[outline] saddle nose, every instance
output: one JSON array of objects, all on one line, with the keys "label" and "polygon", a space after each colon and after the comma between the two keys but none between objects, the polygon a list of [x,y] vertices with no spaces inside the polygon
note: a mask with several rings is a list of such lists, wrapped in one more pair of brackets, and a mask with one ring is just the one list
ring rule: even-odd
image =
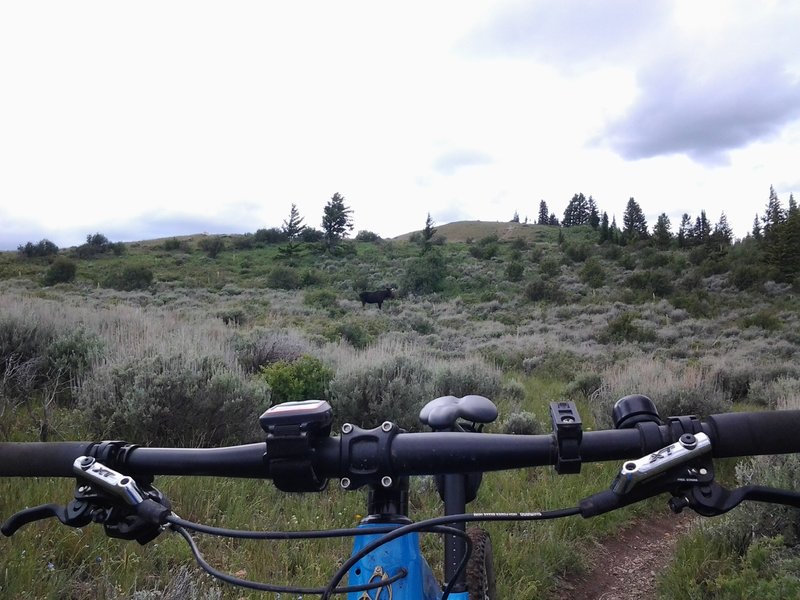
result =
[{"label": "saddle nose", "polygon": [[422,409],[419,416],[421,422],[435,430],[452,429],[459,418],[470,422],[483,424],[492,422],[498,417],[498,412],[494,403],[486,397],[478,395],[468,395],[461,398],[450,395],[437,398],[427,403]]}]

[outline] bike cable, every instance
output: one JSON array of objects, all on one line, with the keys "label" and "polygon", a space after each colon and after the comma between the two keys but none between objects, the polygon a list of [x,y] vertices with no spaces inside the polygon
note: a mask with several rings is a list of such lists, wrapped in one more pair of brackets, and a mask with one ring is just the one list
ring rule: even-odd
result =
[{"label": "bike cable", "polygon": [[[284,586],[243,579],[218,570],[205,560],[196,543],[187,530],[210,535],[240,539],[270,540],[317,539],[339,537],[349,537],[361,535],[387,534],[396,530],[396,526],[373,527],[369,529],[357,528],[311,531],[260,531],[237,530],[210,526],[185,520],[172,513],[166,520],[170,528],[179,534],[188,544],[197,564],[210,575],[226,583],[258,591],[295,594],[337,594],[366,591],[390,585],[406,576],[408,572],[403,568],[394,576],[374,583],[342,587],[310,588]],[[457,572],[465,568],[471,549],[471,542],[464,531],[444,525],[428,525],[414,530],[429,533],[456,535],[465,538],[468,551]]]},{"label": "bike cable", "polygon": [[[328,600],[335,591],[338,584],[358,561],[379,547],[397,538],[409,533],[426,530],[427,528],[455,523],[481,521],[524,521],[549,520],[582,514],[579,507],[541,512],[519,513],[469,513],[437,517],[409,524],[395,529],[369,544],[353,555],[340,567],[330,580],[321,600]],[[458,573],[465,567],[469,557],[468,552],[457,569]],[[452,579],[445,589],[442,600],[446,599],[452,584]],[[452,528],[456,535],[466,535],[462,530]]]}]

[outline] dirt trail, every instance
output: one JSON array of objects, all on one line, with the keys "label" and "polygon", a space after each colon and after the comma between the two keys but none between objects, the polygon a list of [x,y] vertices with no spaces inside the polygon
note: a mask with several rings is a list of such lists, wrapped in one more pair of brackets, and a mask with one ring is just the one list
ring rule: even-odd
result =
[{"label": "dirt trail", "polygon": [[652,519],[639,522],[619,534],[601,541],[591,551],[589,572],[576,581],[564,582],[555,597],[576,600],[631,600],[650,599],[656,597],[656,578],[672,559],[678,538],[689,530],[692,524],[697,522],[697,518],[690,510],[678,515],[670,513],[660,515]]}]

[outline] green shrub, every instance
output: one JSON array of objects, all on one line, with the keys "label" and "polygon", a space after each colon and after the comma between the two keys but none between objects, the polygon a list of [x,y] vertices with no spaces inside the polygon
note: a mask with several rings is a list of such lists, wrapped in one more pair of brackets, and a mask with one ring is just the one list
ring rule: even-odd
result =
[{"label": "green shrub", "polygon": [[113,274],[106,279],[105,286],[124,291],[130,291],[140,289],[146,289],[153,283],[153,273],[151,269],[145,266],[138,266],[133,265],[124,267],[121,271]]},{"label": "green shrub", "polygon": [[340,365],[331,384],[331,401],[337,422],[348,422],[364,427],[371,428],[386,420],[395,422],[402,427],[411,430],[419,429],[421,425],[418,419],[419,411],[429,401],[440,396],[451,395],[462,396],[473,393],[491,398],[496,396],[500,388],[500,373],[478,360],[463,360],[437,361],[415,349],[405,349],[390,355],[377,352],[363,354],[359,359]]},{"label": "green shrub", "polygon": [[334,373],[319,360],[314,357],[305,355],[292,362],[276,362],[262,368],[261,375],[270,387],[272,403],[312,399],[326,399],[328,395],[328,388]]},{"label": "green shrub", "polygon": [[249,250],[255,247],[255,240],[253,234],[246,234],[244,235],[235,237],[232,241],[232,245],[234,249],[239,250]]},{"label": "green shrub", "polygon": [[567,257],[574,262],[583,262],[591,256],[592,248],[589,244],[583,243],[575,243],[571,244],[565,244],[564,251]]},{"label": "green shrub", "polygon": [[516,261],[512,261],[507,264],[505,271],[506,277],[509,281],[513,282],[517,282],[521,280],[524,272],[524,267],[521,263]]},{"label": "green shrub", "polygon": [[737,515],[743,507],[752,503],[745,503],[718,519],[709,519],[710,524],[693,530],[690,534],[679,540],[675,559],[659,580],[659,598],[745,599],[756,598],[760,600],[781,600],[800,597],[800,581],[797,577],[800,561],[797,549],[788,548],[783,537],[757,537],[741,552],[728,545],[726,540],[714,534],[714,529],[731,516]]},{"label": "green shrub", "polygon": [[258,229],[254,235],[255,242],[266,244],[276,244],[288,241],[288,236],[280,229],[275,227],[267,229]]},{"label": "green shrub", "polygon": [[672,277],[670,273],[662,268],[658,270],[648,270],[636,271],[629,276],[626,281],[627,286],[645,296],[664,297],[670,294],[673,290]]},{"label": "green shrub", "polygon": [[518,404],[525,398],[526,394],[525,386],[517,379],[510,379],[502,384],[501,392],[501,396],[506,399]]},{"label": "green shrub", "polygon": [[67,331],[55,338],[47,347],[45,352],[48,368],[48,384],[56,386],[58,393],[55,398],[62,404],[66,403],[71,405],[74,399],[74,393],[79,381],[90,372],[93,364],[102,356],[104,345],[97,335],[87,332],[81,328]]},{"label": "green shrub", "polygon": [[164,241],[163,248],[166,251],[172,251],[185,250],[185,245],[177,238],[173,237]]},{"label": "green shrub", "polygon": [[672,254],[669,252],[661,252],[653,248],[646,248],[641,251],[641,264],[644,269],[654,269],[668,266],[672,259]]},{"label": "green shrub", "polygon": [[745,399],[748,395],[753,374],[752,370],[749,365],[746,367],[734,370],[730,369],[720,369],[716,374],[716,378],[722,392],[733,402]]},{"label": "green shrub", "polygon": [[74,280],[76,273],[76,263],[65,257],[57,257],[45,273],[43,282],[45,286],[51,286],[60,283],[67,283]]},{"label": "green shrub", "polygon": [[800,378],[784,374],[770,373],[763,379],[756,379],[752,381],[748,389],[747,401],[773,409],[785,404],[793,399],[800,404]]},{"label": "green shrub", "polygon": [[44,257],[58,255],[59,250],[58,246],[49,240],[43,239],[36,244],[28,241],[24,246],[22,245],[18,246],[18,255],[25,258]]},{"label": "green shrub", "polygon": [[560,273],[561,265],[560,261],[553,257],[548,257],[541,260],[539,264],[539,269],[542,275],[548,277],[554,277]]},{"label": "green shrub", "polygon": [[694,292],[682,292],[674,294],[670,299],[671,304],[675,307],[687,311],[692,317],[699,318],[709,318],[714,316],[715,308],[712,304],[710,295],[701,289]]},{"label": "green shrub", "polygon": [[279,361],[288,362],[293,362],[311,350],[310,343],[293,332],[275,331],[266,331],[259,329],[255,329],[236,339],[234,343],[237,360],[246,373],[257,373],[265,366]]},{"label": "green shrub", "polygon": [[429,335],[435,333],[435,324],[429,319],[422,315],[414,315],[410,317],[408,324],[411,330],[415,331],[421,335]]},{"label": "green shrub", "polygon": [[368,330],[359,322],[353,319],[349,319],[344,321],[335,322],[329,330],[326,336],[330,341],[334,341],[343,340],[352,346],[357,349],[364,349],[371,342],[372,337]]},{"label": "green shrub", "polygon": [[606,282],[606,273],[599,261],[593,258],[586,261],[581,269],[580,274],[581,281],[593,288],[601,288]]},{"label": "green shrub", "polygon": [[568,385],[566,389],[566,393],[571,396],[575,394],[579,394],[583,397],[588,398],[602,386],[602,378],[598,373],[590,372],[582,372],[577,375]]},{"label": "green shrub", "polygon": [[231,307],[217,313],[220,319],[227,325],[240,326],[244,324],[246,320],[245,311],[239,307]]},{"label": "green shrub", "polygon": [[543,355],[528,357],[522,360],[522,367],[526,374],[530,375],[534,374],[538,377],[542,378],[560,380],[567,380],[581,367],[581,360],[574,354],[568,351],[559,351],[549,352]]},{"label": "green shrub", "polygon": [[251,442],[262,436],[259,430],[258,417],[269,405],[269,388],[263,380],[250,380],[233,371],[217,358],[188,360],[182,355],[132,358],[124,362],[96,367],[80,386],[79,405],[86,416],[86,428],[99,439],[125,439],[134,443],[170,446],[199,444],[208,445]]},{"label": "green shrub", "polygon": [[303,300],[305,305],[321,309],[329,309],[337,307],[338,299],[336,293],[332,290],[326,288],[306,291]]},{"label": "green shrub", "polygon": [[433,248],[420,256],[413,259],[408,263],[402,284],[403,289],[411,293],[424,294],[435,293],[441,291],[447,274],[447,265],[444,257],[438,248]]},{"label": "green shrub", "polygon": [[471,256],[478,259],[489,260],[497,255],[499,251],[499,237],[495,234],[491,234],[481,239],[476,243],[469,246],[469,252]]},{"label": "green shrub", "polygon": [[752,264],[736,264],[728,275],[728,281],[733,285],[740,290],[751,290],[759,288],[764,282],[765,276],[765,270],[763,266]]},{"label": "green shrub", "polygon": [[624,270],[633,271],[636,267],[637,262],[635,257],[632,253],[628,252],[624,252],[619,255],[618,259],[618,263]]},{"label": "green shrub", "polygon": [[300,275],[300,287],[307,287],[319,285],[325,283],[325,276],[319,269],[309,268],[303,270]]},{"label": "green shrub", "polygon": [[652,342],[656,340],[656,333],[650,329],[646,329],[638,323],[639,315],[633,312],[625,312],[609,320],[605,329],[600,333],[599,338],[601,342],[606,343],[612,342],[616,343],[627,342],[634,342],[641,343]]},{"label": "green shrub", "polygon": [[273,288],[289,290],[298,289],[301,287],[301,280],[300,275],[296,269],[287,266],[277,265],[267,274],[267,285]]},{"label": "green shrub", "polygon": [[217,257],[225,248],[225,242],[219,237],[214,236],[210,237],[205,237],[199,241],[198,245],[200,249],[213,259]]},{"label": "green shrub", "polygon": [[616,401],[625,396],[633,394],[643,394],[651,398],[662,418],[675,415],[696,415],[703,416],[730,411],[730,403],[717,384],[714,374],[701,366],[669,360],[657,359],[651,356],[640,356],[610,367],[601,373],[602,385],[589,397],[599,426],[607,427],[611,425],[611,410]]},{"label": "green shrub", "polygon": [[510,246],[514,251],[518,252],[522,252],[528,248],[528,241],[521,237],[515,237],[510,242]]},{"label": "green shrub", "polygon": [[320,242],[324,239],[325,233],[322,231],[314,228],[306,227],[300,234],[300,241],[308,243],[316,243]]},{"label": "green shrub", "polygon": [[355,240],[361,242],[378,242],[382,240],[379,235],[373,232],[365,230],[361,230],[355,235]]},{"label": "green shrub", "polygon": [[534,414],[526,411],[511,413],[502,423],[502,433],[508,434],[525,435],[537,435],[543,433],[544,429],[543,425],[537,420]]},{"label": "green shrub", "polygon": [[434,397],[453,395],[460,397],[470,394],[482,395],[494,400],[500,394],[502,385],[499,371],[487,365],[482,359],[472,359],[450,360],[434,365],[432,383],[434,390]]},{"label": "green shrub", "polygon": [[776,331],[782,328],[782,323],[779,317],[774,312],[766,310],[763,310],[751,315],[748,315],[740,319],[740,326],[745,329],[749,327],[758,327],[767,331]]},{"label": "green shrub", "polygon": [[19,401],[25,402],[35,391],[40,390],[47,382],[48,361],[47,356],[47,349],[58,334],[50,325],[0,315],[0,412],[8,405],[15,404]]},{"label": "green shrub", "polygon": [[75,252],[79,258],[91,258],[97,255],[112,251],[115,255],[120,255],[124,252],[125,248],[124,244],[120,243],[115,244],[110,242],[107,237],[100,233],[96,233],[87,235],[86,243],[78,247]]},{"label": "green shrub", "polygon": [[552,281],[548,281],[544,280],[539,277],[534,277],[525,287],[524,295],[530,301],[535,302],[539,301],[558,302],[563,301],[564,295],[558,284]]}]

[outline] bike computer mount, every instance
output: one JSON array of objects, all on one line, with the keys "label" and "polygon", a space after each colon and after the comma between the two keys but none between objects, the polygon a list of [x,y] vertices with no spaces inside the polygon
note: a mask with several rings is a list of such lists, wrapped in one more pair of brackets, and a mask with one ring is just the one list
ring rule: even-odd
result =
[{"label": "bike computer mount", "polygon": [[315,441],[330,436],[332,417],[332,410],[328,402],[321,400],[307,400],[281,403],[267,409],[259,418],[260,425],[267,434],[266,442],[267,450],[263,458],[268,466],[271,478],[278,489],[290,492],[303,492],[320,491],[326,486],[327,480],[319,477],[314,470],[311,460],[311,453]]}]

